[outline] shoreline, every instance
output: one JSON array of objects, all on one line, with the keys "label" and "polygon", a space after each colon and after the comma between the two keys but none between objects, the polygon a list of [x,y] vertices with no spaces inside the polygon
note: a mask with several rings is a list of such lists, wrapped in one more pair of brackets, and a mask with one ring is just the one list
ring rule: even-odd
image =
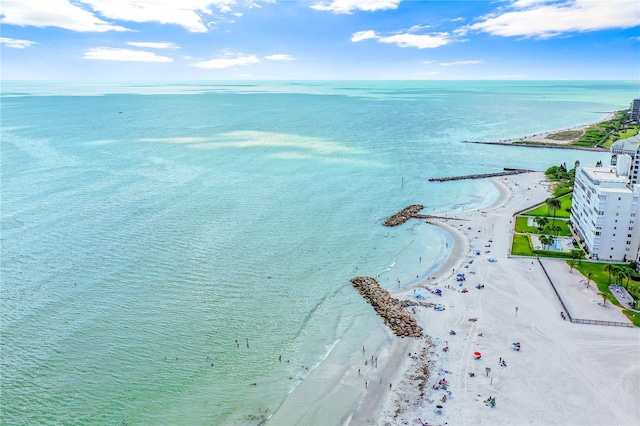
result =
[{"label": "shoreline", "polygon": [[[369,320],[381,323],[365,335],[354,336],[354,329],[360,328],[357,324],[341,339],[321,365],[317,366],[308,377],[297,385],[295,390],[287,395],[274,412],[264,421],[263,425],[315,425],[338,424],[345,425],[376,424],[374,419],[364,417],[379,410],[396,384],[401,382],[405,373],[411,366],[412,359],[405,354],[419,351],[423,339],[399,338],[384,324],[371,307]],[[450,275],[454,263],[462,262],[463,257],[458,255],[465,243],[465,237],[458,232],[451,232],[444,220],[456,223],[456,220],[443,218],[444,227],[437,223],[432,223],[432,219],[412,219],[410,226],[433,226],[437,232],[443,234],[448,247],[442,242],[442,260],[437,260],[432,264],[425,263],[418,279],[410,278],[398,288],[386,287],[393,297],[402,298],[402,294],[409,294],[413,289],[432,281],[438,281]],[[489,179],[497,190],[497,194],[476,204],[473,211],[481,211],[501,203],[509,196],[508,191],[496,178]],[[364,363],[369,361],[372,353],[376,361],[376,368]],[[429,335],[429,329],[425,328],[424,333]],[[368,303],[358,295],[362,302]],[[362,352],[363,345],[367,350]]]},{"label": "shoreline", "polygon": [[[426,291],[421,301],[443,305],[443,311],[417,306],[415,316],[425,335],[421,338],[398,338],[382,323],[365,336],[356,335],[361,324],[380,320],[371,308],[371,315],[357,318],[358,322],[331,352],[324,363],[311,373],[264,424],[269,425],[377,425],[416,424],[420,421],[433,425],[557,424],[561,425],[606,424],[640,424],[640,408],[634,399],[640,392],[640,366],[633,359],[633,354],[640,353],[640,329],[572,324],[562,319],[559,313],[562,309],[541,268],[529,258],[510,258],[508,254],[511,242],[513,213],[547,198],[550,192],[543,172],[489,179],[499,193],[491,203],[456,215],[470,220],[454,224],[448,220],[428,221],[451,236],[452,246],[442,265],[410,286],[390,291],[394,298],[416,300],[413,289],[440,288],[442,297]],[[618,308],[610,305],[603,309],[592,294],[580,291],[584,277],[562,261],[545,260],[545,268],[562,286],[562,290],[586,316],[607,315],[611,318],[621,315]],[[495,409],[485,404],[489,395],[497,400]],[[464,283],[457,282],[455,275],[462,272],[468,277]],[[514,351],[511,342],[522,342],[522,351]],[[474,359],[473,352],[482,352],[482,359]],[[506,360],[508,366],[500,367],[498,358]],[[497,263],[487,262],[488,256],[496,256]],[[485,368],[492,370],[485,376]]]},{"label": "shoreline", "polygon": [[[426,286],[441,289],[443,296],[427,293],[425,301],[444,304],[444,312],[418,309],[418,321],[424,328],[428,340],[418,339],[402,346],[410,353],[420,353],[428,344],[436,347],[426,359],[421,356],[414,360],[403,353],[392,364],[401,370],[393,389],[369,391],[342,424],[371,424],[388,425],[427,422],[431,424],[632,424],[640,422],[640,407],[635,406],[634,397],[640,390],[640,366],[630,366],[624,354],[640,353],[640,329],[577,325],[565,322],[558,314],[561,310],[549,285],[544,282],[541,268],[529,259],[509,258],[513,213],[544,199],[550,194],[542,172],[499,179],[490,179],[499,191],[499,197],[488,207],[457,215],[471,219],[469,223],[451,225],[447,220],[430,222],[448,232],[455,242],[449,257],[432,278],[393,293],[394,297],[414,299],[413,289]],[[561,261],[545,261],[545,265],[563,282],[577,282],[585,278]],[[411,400],[417,392],[415,376],[426,367],[430,373],[426,395],[419,400]],[[594,383],[607,384],[606,390],[622,397],[610,398],[596,410],[589,401],[602,398],[600,390]],[[581,291],[577,294],[585,300],[572,301],[597,316],[603,310]],[[527,352],[510,348],[513,341],[526,342]],[[584,344],[595,340],[602,346],[591,353]],[[490,408],[484,402],[490,396],[497,398],[497,408]],[[464,283],[457,283],[454,275],[461,271],[468,276]],[[508,368],[497,364],[503,355],[508,361]],[[616,374],[616,366],[625,365],[624,375]],[[602,366],[602,351],[611,362]],[[483,353],[482,360],[473,359],[473,352]],[[611,307],[605,314],[615,316],[617,308]],[[486,262],[487,256],[496,256],[497,263]],[[606,378],[619,376],[618,386]],[[454,337],[448,333],[453,328],[458,332]],[[475,289],[478,284],[484,284],[487,288]],[[484,376],[486,366],[493,370]],[[474,250],[485,250],[479,257]]]},{"label": "shoreline", "polygon": [[[328,358],[280,407],[265,423],[274,425],[305,424],[375,425],[416,424],[421,420],[430,424],[591,424],[633,424],[640,423],[640,407],[635,406],[634,395],[640,394],[640,366],[627,366],[629,354],[640,353],[640,329],[608,327],[570,324],[560,317],[561,308],[540,267],[529,258],[509,258],[514,213],[544,200],[551,194],[543,172],[488,179],[499,193],[490,204],[454,214],[468,221],[452,221],[445,218],[425,221],[450,235],[451,246],[442,264],[405,287],[389,290],[394,298],[415,300],[414,289],[427,290],[422,302],[443,304],[443,312],[421,307],[413,314],[426,335],[420,339],[398,338],[383,324],[366,336],[345,336]],[[571,301],[588,315],[603,313],[593,295],[579,291],[579,281],[586,279],[562,261],[545,261],[545,266],[561,283],[571,283],[564,292],[582,299]],[[593,383],[606,384],[607,392],[625,397],[607,399],[606,407],[592,408],[589,402],[602,397],[600,388]],[[497,408],[489,408],[483,402],[490,396],[497,398]],[[511,346],[512,341],[524,342],[523,351],[514,352]],[[456,273],[466,273],[467,282],[456,282]],[[431,294],[426,287],[441,289],[442,297]],[[617,309],[611,305],[605,314],[615,318]],[[501,367],[496,362],[505,356],[509,367]],[[475,351],[483,353],[482,361],[472,359]],[[445,395],[439,384],[443,379],[448,383]],[[487,263],[487,256],[496,256],[497,263]],[[549,385],[555,382],[567,383],[566,387]],[[492,368],[491,375],[483,375],[486,367]],[[567,394],[571,394],[571,401],[562,403]],[[607,378],[620,376],[614,384]],[[356,342],[365,342],[361,352]],[[375,369],[366,363],[375,359]],[[624,375],[618,370],[620,365],[625,365]],[[610,363],[602,366],[602,359],[610,359]],[[597,351],[590,342],[598,342]],[[446,395],[448,399],[444,403],[439,400]],[[474,287],[483,283],[482,291]],[[456,336],[448,335],[455,328]],[[538,401],[531,404],[531,395]]]},{"label": "shoreline", "polygon": [[608,150],[601,148],[596,148],[576,146],[569,145],[575,140],[562,141],[547,139],[548,135],[566,131],[574,131],[578,130],[583,131],[590,127],[597,125],[603,122],[615,118],[617,111],[601,112],[605,115],[599,120],[591,123],[579,125],[571,127],[548,131],[495,141],[461,141],[465,143],[511,146],[540,148],[567,149],[601,152]]}]

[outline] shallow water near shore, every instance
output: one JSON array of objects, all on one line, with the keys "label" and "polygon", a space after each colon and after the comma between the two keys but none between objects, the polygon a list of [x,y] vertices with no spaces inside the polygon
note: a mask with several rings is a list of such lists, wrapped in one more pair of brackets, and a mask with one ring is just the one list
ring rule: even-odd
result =
[{"label": "shallow water near shore", "polygon": [[129,424],[254,424],[273,413],[309,374],[330,357],[339,358],[357,350],[382,323],[348,282],[354,275],[378,275],[385,288],[407,287],[433,272],[445,259],[450,236],[439,229],[413,221],[395,229],[381,226],[385,218],[411,203],[425,204],[425,213],[448,214],[485,207],[497,197],[497,191],[487,180],[431,183],[429,177],[500,171],[504,166],[542,170],[557,163],[609,161],[605,153],[461,144],[462,140],[498,140],[597,121],[607,111],[625,108],[638,93],[638,84],[620,82],[288,82],[54,83],[2,82],[2,123],[2,424],[112,424],[126,419]]}]

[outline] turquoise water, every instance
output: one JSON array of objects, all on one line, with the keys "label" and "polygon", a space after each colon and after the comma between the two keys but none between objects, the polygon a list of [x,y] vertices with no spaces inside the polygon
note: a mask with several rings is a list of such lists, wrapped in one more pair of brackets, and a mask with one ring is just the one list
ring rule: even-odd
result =
[{"label": "turquoise water", "polygon": [[631,99],[638,96],[638,85],[624,82],[2,82],[1,154],[2,188],[2,378],[2,424],[117,424],[204,424],[257,423],[252,419],[273,412],[313,366],[317,366],[348,331],[364,336],[382,324],[348,283],[355,274],[382,275],[382,284],[392,288],[398,278],[404,287],[429,274],[446,256],[447,235],[435,228],[415,223],[391,229],[380,226],[386,217],[409,204],[424,203],[426,212],[446,213],[488,204],[498,195],[488,181],[428,182],[430,177],[499,171],[504,167],[543,169],[561,163],[608,161],[608,155],[585,152],[462,144],[461,140],[497,140],[598,121],[606,111],[627,108]]}]

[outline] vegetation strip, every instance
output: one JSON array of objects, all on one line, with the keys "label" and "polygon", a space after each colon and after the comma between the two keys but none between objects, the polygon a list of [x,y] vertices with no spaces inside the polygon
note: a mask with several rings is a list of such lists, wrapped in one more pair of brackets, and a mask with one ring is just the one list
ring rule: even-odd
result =
[{"label": "vegetation strip", "polygon": [[597,147],[591,147],[571,145],[562,145],[540,142],[533,141],[521,142],[509,142],[487,141],[462,141],[462,143],[468,143],[479,144],[492,145],[513,146],[535,148],[565,149],[568,149],[585,151],[608,152],[608,149]]}]

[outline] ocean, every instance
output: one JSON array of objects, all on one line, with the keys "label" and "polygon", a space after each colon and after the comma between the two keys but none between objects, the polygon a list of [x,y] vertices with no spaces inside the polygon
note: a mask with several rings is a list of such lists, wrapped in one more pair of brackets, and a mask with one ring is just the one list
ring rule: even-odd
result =
[{"label": "ocean", "polygon": [[3,81],[1,89],[1,424],[208,424],[254,424],[273,413],[307,376],[339,349],[346,354],[359,350],[368,336],[383,329],[382,322],[349,283],[355,275],[374,275],[388,288],[407,287],[428,276],[446,259],[450,237],[440,229],[415,221],[394,229],[381,226],[386,217],[412,203],[424,204],[426,213],[448,214],[489,205],[498,193],[488,181],[428,182],[431,177],[500,171],[504,166],[542,170],[556,164],[609,162],[605,153],[467,144],[462,140],[496,141],[599,121],[609,111],[625,109],[639,93],[638,83],[611,81],[300,81],[47,82]]}]

